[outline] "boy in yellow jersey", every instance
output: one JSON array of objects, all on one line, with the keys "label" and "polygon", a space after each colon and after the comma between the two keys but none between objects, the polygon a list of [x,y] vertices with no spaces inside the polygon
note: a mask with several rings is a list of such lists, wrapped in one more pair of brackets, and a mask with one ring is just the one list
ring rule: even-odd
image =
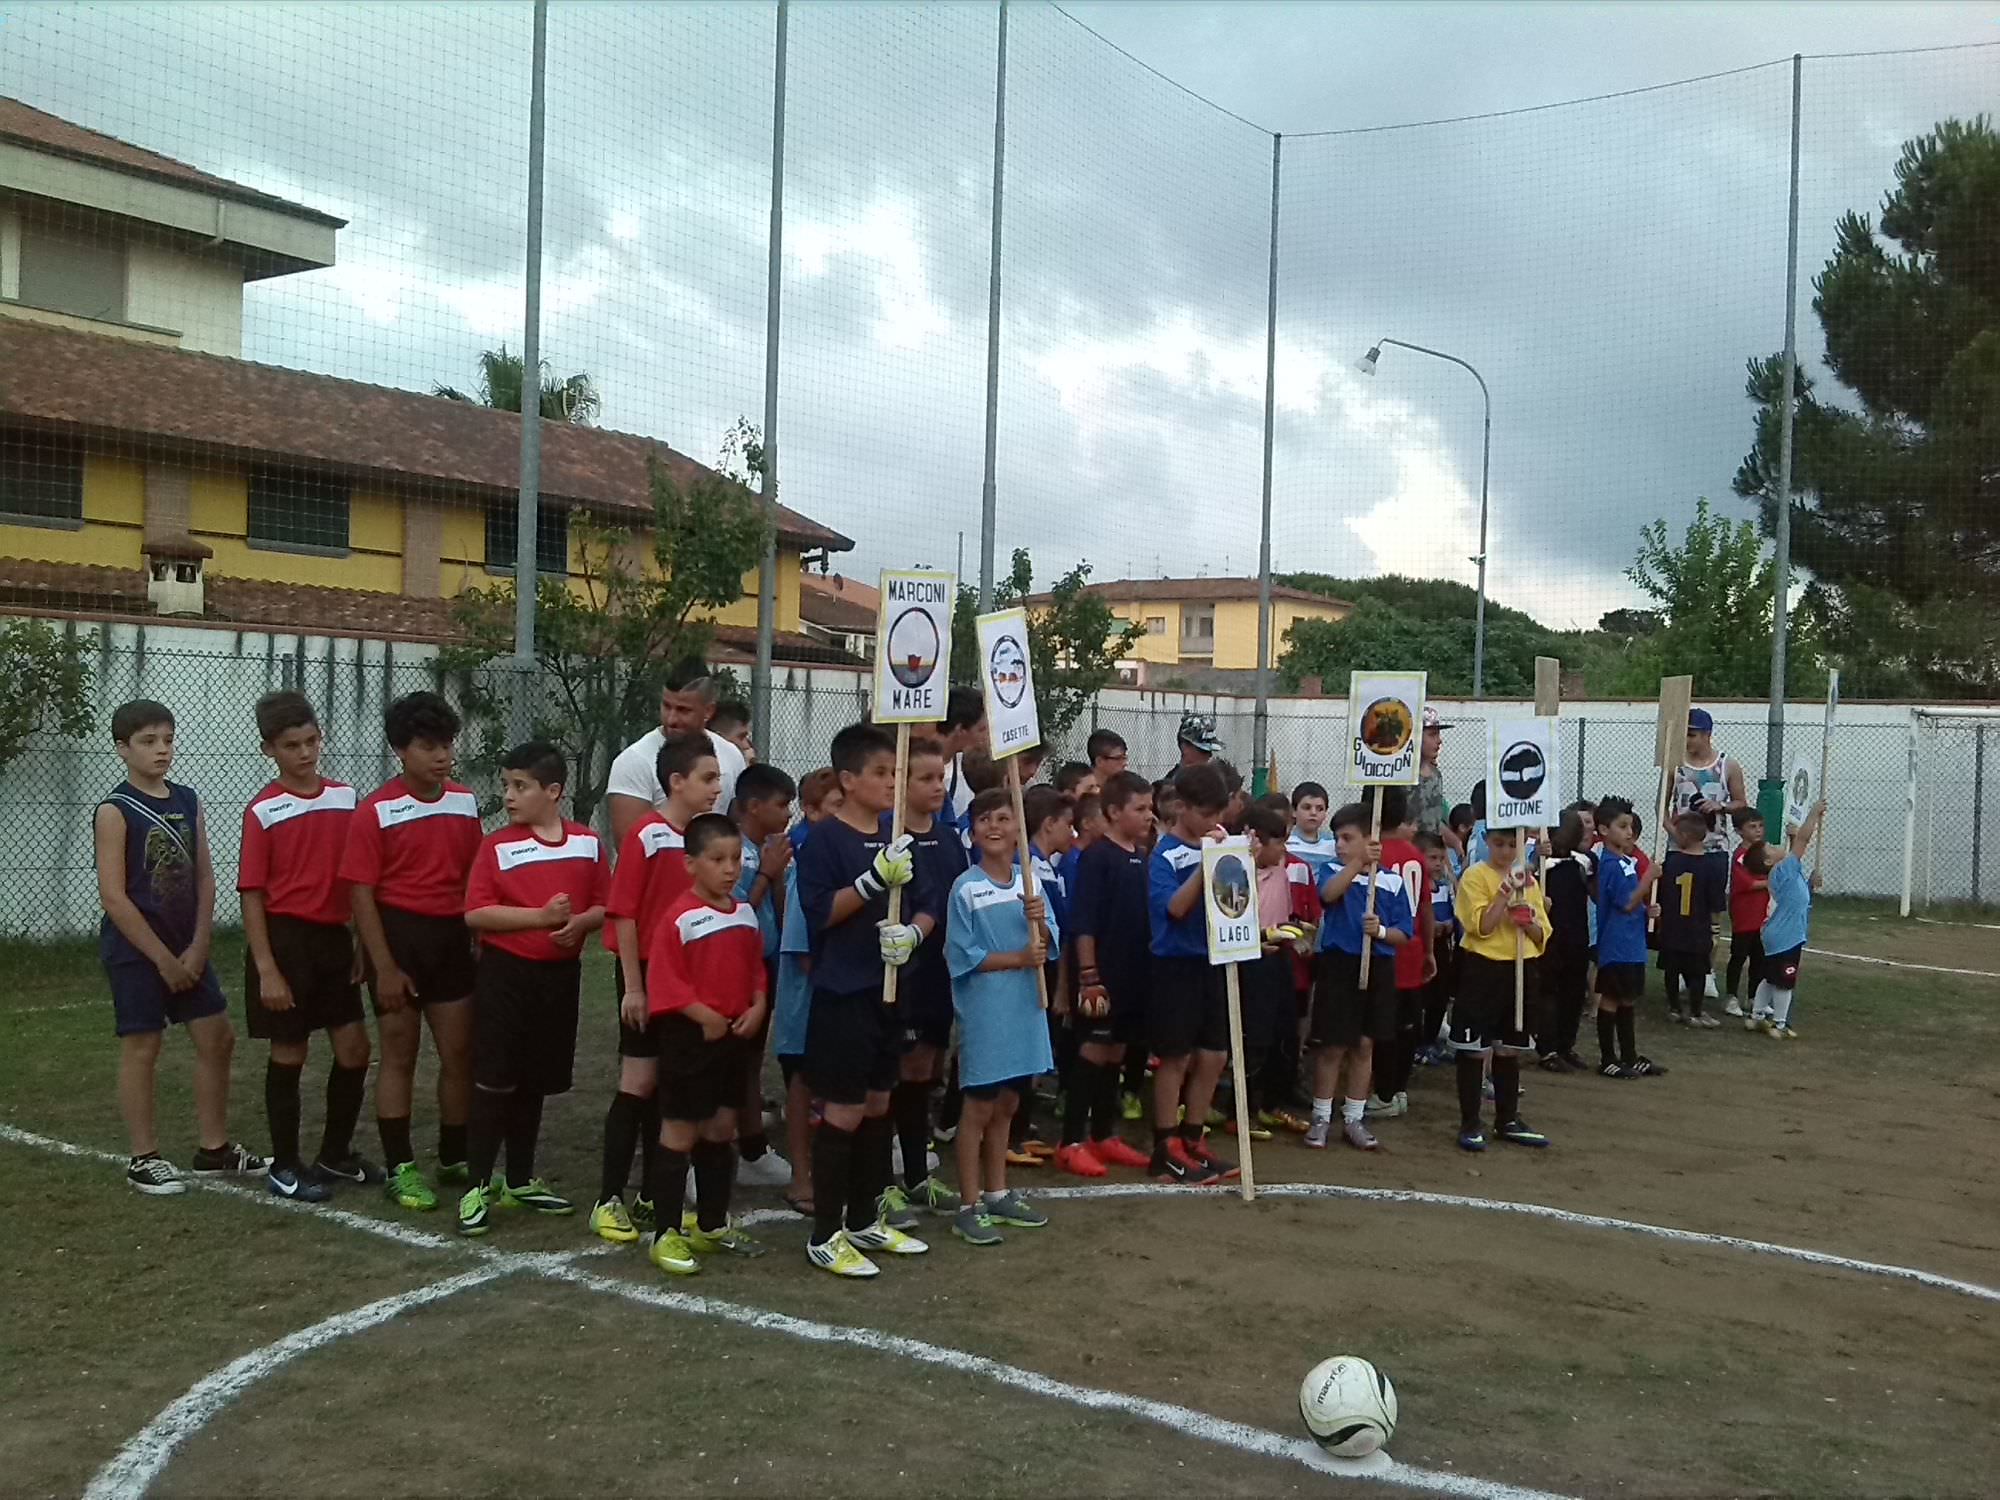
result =
[{"label": "boy in yellow jersey", "polygon": [[[1469,1152],[1484,1151],[1487,1139],[1481,1123],[1483,1073],[1490,1057],[1496,1105],[1494,1134],[1502,1140],[1535,1148],[1547,1147],[1548,1137],[1528,1127],[1518,1114],[1521,1057],[1536,1054],[1534,1033],[1539,1023],[1538,964],[1552,930],[1542,891],[1528,871],[1514,869],[1519,837],[1515,829],[1488,829],[1485,860],[1467,868],[1459,884],[1455,910],[1462,932],[1457,993],[1451,1010],[1450,1043],[1455,1053],[1461,1113],[1460,1148]],[[1516,936],[1525,959],[1522,1025],[1514,1025]]]}]

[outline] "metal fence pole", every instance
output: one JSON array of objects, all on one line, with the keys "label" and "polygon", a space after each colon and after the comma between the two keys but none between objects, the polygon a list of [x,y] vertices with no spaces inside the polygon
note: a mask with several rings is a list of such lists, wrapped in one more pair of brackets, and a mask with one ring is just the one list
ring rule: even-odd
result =
[{"label": "metal fence pole", "polygon": [[990,256],[984,470],[981,525],[979,607],[982,612],[993,607],[997,518],[996,466],[1000,352],[1001,268],[1004,178],[1008,2],[1001,0],[998,19]]},{"label": "metal fence pole", "polygon": [[1272,640],[1272,579],[1271,575],[1272,505],[1275,402],[1275,323],[1277,307],[1278,245],[1282,135],[1273,134],[1271,211],[1267,300],[1266,384],[1263,437],[1256,684],[1256,698],[1253,722],[1252,789],[1259,796],[1268,790],[1269,687]]},{"label": "metal fence pole", "polygon": [[1971,886],[1971,898],[1974,904],[1982,903],[1982,871],[1986,726],[1982,723],[1974,727],[1974,778],[1972,804]]},{"label": "metal fence pole", "polygon": [[1782,796],[1786,691],[1786,662],[1789,592],[1791,584],[1790,543],[1796,364],[1796,326],[1801,128],[1802,55],[1793,55],[1787,257],[1778,490],[1775,513],[1773,623],[1770,700],[1768,710],[1764,795]]},{"label": "metal fence pole", "polygon": [[779,372],[787,48],[788,36],[788,0],[780,0],[777,7],[769,225],[768,229],[766,355],[762,441],[763,459],[761,482],[765,527],[763,552],[760,560],[756,649],[752,680],[752,716],[754,740],[768,757],[771,745],[772,679],[777,581]]},{"label": "metal fence pole", "polygon": [[1576,774],[1576,800],[1583,800],[1585,796],[1584,786],[1587,719],[1580,715],[1577,722]]},{"label": "metal fence pole", "polygon": [[1908,734],[1902,881],[1900,915],[1907,919],[1912,913],[1919,749],[1920,715],[1912,710]]},{"label": "metal fence pole", "polygon": [[510,706],[510,732],[517,744],[531,734],[537,657],[535,640],[538,569],[539,468],[541,455],[540,410],[540,326],[548,0],[535,0],[533,15],[525,273],[525,296],[520,413],[520,451],[515,568],[516,687]]}]

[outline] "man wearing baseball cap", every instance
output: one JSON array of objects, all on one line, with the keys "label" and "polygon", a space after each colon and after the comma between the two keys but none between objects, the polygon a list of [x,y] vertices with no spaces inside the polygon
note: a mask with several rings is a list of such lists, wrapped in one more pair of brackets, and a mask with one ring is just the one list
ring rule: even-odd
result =
[{"label": "man wearing baseball cap", "polygon": [[1208,764],[1224,748],[1218,737],[1215,721],[1212,715],[1187,711],[1181,718],[1177,734],[1180,753],[1179,768]]},{"label": "man wearing baseball cap", "polygon": [[[1686,812],[1702,817],[1707,825],[1704,843],[1704,863],[1715,867],[1717,879],[1728,889],[1730,831],[1738,814],[1750,810],[1742,767],[1731,758],[1716,751],[1713,743],[1714,719],[1706,709],[1692,708],[1688,718],[1684,761],[1674,771],[1670,805],[1674,817]],[[1714,998],[1718,992],[1711,972],[1706,987],[1707,997]]]},{"label": "man wearing baseball cap", "polygon": [[1417,791],[1417,823],[1420,830],[1440,835],[1450,847],[1458,848],[1458,840],[1448,826],[1449,805],[1444,790],[1438,759],[1441,748],[1441,730],[1454,726],[1442,720],[1436,708],[1428,706],[1424,709]]}]

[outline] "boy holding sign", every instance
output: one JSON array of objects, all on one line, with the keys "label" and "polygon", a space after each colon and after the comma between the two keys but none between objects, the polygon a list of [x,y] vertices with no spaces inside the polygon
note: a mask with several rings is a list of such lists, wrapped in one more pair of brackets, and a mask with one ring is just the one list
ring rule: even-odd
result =
[{"label": "boy holding sign", "polygon": [[[1541,888],[1524,866],[1516,870],[1520,834],[1516,828],[1488,827],[1486,860],[1468,868],[1457,890],[1456,913],[1463,930],[1459,953],[1458,991],[1452,1005],[1450,1039],[1455,1054],[1461,1114],[1460,1149],[1483,1152],[1487,1143],[1481,1123],[1483,1079],[1489,1057],[1495,1093],[1495,1133],[1501,1140],[1537,1148],[1549,1145],[1547,1137],[1527,1126],[1518,1116],[1520,1058],[1533,1054],[1539,997],[1538,968],[1552,929]],[[1516,964],[1523,975],[1523,1010],[1516,1010]]]}]

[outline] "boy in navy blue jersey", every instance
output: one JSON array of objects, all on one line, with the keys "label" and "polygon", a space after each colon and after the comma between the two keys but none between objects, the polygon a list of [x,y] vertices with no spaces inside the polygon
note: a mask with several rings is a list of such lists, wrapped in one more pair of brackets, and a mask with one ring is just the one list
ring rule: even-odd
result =
[{"label": "boy in navy blue jersey", "polygon": [[1231,798],[1222,774],[1209,764],[1183,768],[1174,779],[1180,807],[1172,828],[1158,839],[1148,863],[1148,900],[1152,958],[1148,1026],[1151,1049],[1158,1061],[1154,1077],[1154,1146],[1148,1172],[1162,1182],[1204,1184],[1236,1176],[1239,1169],[1212,1155],[1203,1138],[1203,1128],[1219,1078],[1228,1058],[1229,1030],[1222,970],[1209,965],[1202,899],[1202,842],[1219,832],[1219,821]]},{"label": "boy in navy blue jersey", "polygon": [[[1662,894],[1655,938],[1672,1020],[1677,1024],[1713,1029],[1722,1023],[1704,1012],[1705,991],[1713,981],[1713,920],[1728,909],[1728,872],[1726,862],[1710,857],[1706,849],[1707,821],[1698,813],[1681,813],[1673,819],[1672,831],[1676,847],[1664,857],[1657,890]],[[1684,987],[1688,997],[1684,1004],[1680,992]]]},{"label": "boy in navy blue jersey", "polygon": [[155,1073],[166,1026],[185,1025],[195,1049],[194,1094],[200,1146],[192,1162],[195,1176],[263,1173],[268,1164],[227,1138],[227,1105],[233,1034],[222,993],[209,959],[215,886],[204,817],[195,791],[166,779],[173,766],[175,722],[170,709],[149,699],[123,703],[111,716],[112,738],[128,776],[94,809],[93,832],[102,919],[99,948],[114,1003],[116,1033],[120,1039],[119,1104],[132,1146],[126,1177],[133,1189],[148,1195],[180,1194],[186,1187],[176,1169],[159,1154],[155,1123]]},{"label": "boy in navy blue jersey", "polygon": [[1647,907],[1649,879],[1642,877],[1636,848],[1642,822],[1627,799],[1607,796],[1599,805],[1595,822],[1604,844],[1596,869],[1598,923],[1597,1024],[1600,1047],[1599,1076],[1620,1080],[1662,1075],[1667,1070],[1637,1052],[1634,1006],[1644,991],[1647,948]]},{"label": "boy in navy blue jersey", "polygon": [[[1053,786],[1044,784],[1026,787],[1023,804],[1037,893],[1046,903],[1051,925],[1057,933],[1067,935],[1070,916],[1069,888],[1061,866],[1075,840],[1074,801]],[[1049,950],[1044,980],[1050,1003],[1046,1018],[1056,1075],[1065,1079],[1076,1052],[1075,1036],[1068,1024],[1072,967],[1070,946],[1065,935]],[[1040,1138],[1034,1122],[1037,1092],[1029,1089],[1010,1121],[1009,1164],[1036,1168],[1058,1150]]]},{"label": "boy in navy blue jersey", "polygon": [[[970,857],[957,828],[942,815],[947,793],[947,766],[941,741],[919,737],[910,742],[905,793],[905,829],[910,840],[914,874],[905,896],[906,914],[923,935],[916,952],[898,978],[898,1006],[901,1028],[900,1070],[890,1103],[902,1165],[901,1181],[888,1184],[885,1207],[893,1222],[904,1222],[912,1204],[940,1215],[957,1213],[959,1196],[929,1171],[930,1095],[941,1076],[943,1058],[951,1043],[953,1008],[951,978],[946,964],[947,910],[953,885]],[[882,836],[886,839],[891,818],[881,818]]]},{"label": "boy in navy blue jersey", "polygon": [[[1319,935],[1320,955],[1306,1046],[1315,1051],[1313,1119],[1304,1144],[1321,1150],[1329,1143],[1333,1102],[1345,1069],[1347,1084],[1342,1107],[1344,1139],[1357,1149],[1374,1151],[1379,1145],[1364,1121],[1376,1043],[1393,1043],[1396,1023],[1395,953],[1413,938],[1414,917],[1401,875],[1380,868],[1382,845],[1368,838],[1369,812],[1359,803],[1343,806],[1332,818],[1338,859],[1327,867],[1319,888],[1323,909]],[[1370,970],[1365,987],[1361,978],[1361,953],[1372,943]],[[1366,913],[1369,883],[1375,887],[1373,915]]]},{"label": "boy in navy blue jersey", "polygon": [[[794,851],[788,832],[796,788],[791,776],[779,768],[752,760],[738,778],[733,813],[741,838],[742,867],[735,894],[758,914],[766,976],[766,994],[775,1002],[782,921],[782,900]],[[764,1119],[762,1065],[771,1030],[769,1008],[754,1040],[745,1073],[745,1096],[738,1115],[737,1146],[741,1159],[737,1183],[754,1186],[787,1186],[793,1175],[785,1158],[770,1150]]]},{"label": "boy in navy blue jersey", "polygon": [[889,1113],[891,1092],[899,1076],[902,1027],[898,1006],[884,1004],[884,969],[909,963],[924,935],[912,920],[887,921],[889,888],[909,885],[915,873],[910,835],[890,841],[881,822],[896,798],[895,740],[877,726],[856,723],[834,736],[830,756],[843,796],[838,812],[816,825],[798,857],[798,890],[811,944],[812,982],[803,1073],[824,1114],[812,1147],[814,1227],[806,1249],[811,1264],[839,1276],[870,1278],[880,1269],[862,1252],[873,1249],[896,1255],[925,1253],[929,1247],[893,1224],[883,1198],[890,1181],[894,1132]]},{"label": "boy in navy blue jersey", "polygon": [[1455,910],[1457,878],[1453,872],[1448,847],[1439,833],[1420,829],[1413,842],[1424,856],[1430,877],[1430,894],[1433,913],[1433,940],[1431,976],[1424,986],[1423,1030],[1420,1039],[1419,1060],[1434,1064],[1444,1061],[1449,1052],[1439,1040],[1455,987],[1458,965],[1459,927]]}]

